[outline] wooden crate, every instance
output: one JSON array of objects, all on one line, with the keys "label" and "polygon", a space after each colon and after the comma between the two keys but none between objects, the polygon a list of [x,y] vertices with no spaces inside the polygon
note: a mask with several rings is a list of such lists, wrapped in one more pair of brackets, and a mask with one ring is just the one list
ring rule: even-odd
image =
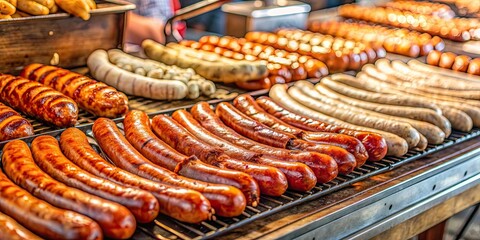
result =
[{"label": "wooden crate", "polygon": [[125,2],[115,0],[115,3],[109,2],[101,2],[97,3],[98,8],[92,11],[90,20],[85,21],[77,17],[62,13],[5,20],[0,20],[0,72],[5,73],[18,74],[24,66],[33,63],[54,64],[58,61],[58,66],[66,68],[85,66],[88,55],[96,49],[123,48],[123,40],[124,24],[127,11],[134,9],[135,5]]}]

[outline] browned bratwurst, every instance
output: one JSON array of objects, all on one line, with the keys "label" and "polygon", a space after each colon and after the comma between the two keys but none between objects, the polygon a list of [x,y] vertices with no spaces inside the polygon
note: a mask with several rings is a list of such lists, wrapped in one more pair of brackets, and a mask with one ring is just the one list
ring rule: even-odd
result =
[{"label": "browned bratwurst", "polygon": [[68,70],[52,66],[48,66],[36,63],[26,66],[22,71],[21,76],[31,80],[37,81],[56,90],[61,92],[78,103],[79,107],[95,115],[99,116],[112,118],[125,115],[128,110],[128,100],[126,95],[107,85],[101,82],[96,81],[80,74],[72,72]]},{"label": "browned bratwurst", "polygon": [[211,133],[206,129],[202,127],[200,123],[194,119],[190,113],[184,110],[177,110],[172,115],[173,118],[195,136],[205,142],[221,149],[228,155],[234,158],[242,160],[261,164],[278,168],[285,174],[288,182],[288,188],[297,191],[307,191],[314,187],[316,183],[316,178],[314,172],[309,167],[302,163],[296,162],[291,162],[279,161],[275,159],[266,157],[261,154],[242,148],[227,141]]},{"label": "browned bratwurst", "polygon": [[341,134],[330,133],[310,132],[294,127],[274,117],[261,108],[250,95],[244,94],[234,99],[233,105],[240,111],[248,116],[273,129],[287,134],[291,134],[298,138],[311,142],[323,144],[332,145],[343,148],[353,154],[357,163],[356,167],[362,166],[368,158],[368,154],[362,143],[357,139],[353,137]]},{"label": "browned bratwurst", "polygon": [[0,98],[2,102],[30,116],[35,117],[54,125],[61,127],[73,126],[77,122],[78,114],[78,108],[76,104],[73,100],[59,92],[49,87],[43,85],[37,82],[20,77],[16,77],[0,73]]},{"label": "browned bratwurst", "polygon": [[25,239],[32,240],[41,240],[41,238],[28,230],[13,219],[6,215],[0,212],[0,232],[3,236],[0,236],[1,239],[10,240],[21,240]]},{"label": "browned bratwurst", "polygon": [[[152,120],[152,129],[160,138],[171,146],[186,154],[194,154],[204,161],[222,168],[229,168],[241,171],[250,178],[245,177],[240,174],[236,174],[239,180],[243,178],[252,180],[251,182],[244,180],[242,186],[238,186],[247,197],[247,203],[250,199],[258,201],[260,192],[265,195],[280,196],[286,191],[288,184],[285,176],[282,172],[275,168],[259,164],[246,162],[238,159],[235,159],[227,155],[220,149],[212,146],[198,139],[174,120],[164,115],[157,115]],[[247,196],[248,193],[251,197]]]},{"label": "browned bratwurst", "polygon": [[4,104],[0,103],[0,141],[18,138],[33,135],[34,131],[32,125],[24,118],[18,113],[14,110]]},{"label": "browned bratwurst", "polygon": [[184,222],[193,223],[198,223],[211,218],[211,209],[210,202],[200,193],[196,191],[183,188],[174,187],[146,179],[116,167],[109,163],[98,154],[92,147],[88,141],[87,136],[80,130],[76,128],[69,128],[62,133],[60,137],[60,145],[64,154],[73,162],[83,169],[97,176],[126,186],[138,188],[151,192],[156,197],[160,204],[159,208],[160,212],[168,216]]},{"label": "browned bratwurst", "polygon": [[125,187],[110,181],[93,175],[77,166],[69,160],[62,154],[58,141],[53,136],[45,135],[36,138],[35,147],[39,150],[34,153],[35,157],[34,159],[37,165],[45,172],[57,180],[67,185],[120,204],[128,208],[133,214],[138,222],[145,223],[153,221],[157,216],[159,212],[159,206],[158,202],[154,196],[148,192],[135,188]]},{"label": "browned bratwurst", "polygon": [[[18,151],[19,154],[1,159],[5,171],[10,179],[37,197],[48,202],[53,205],[62,208],[78,212],[91,218],[97,222],[102,228],[104,235],[111,238],[124,239],[131,237],[136,229],[136,222],[134,217],[128,209],[121,205],[110,201],[67,186],[62,183],[55,180],[39,168],[32,157],[27,145],[19,143],[15,147],[19,148],[11,151]],[[36,139],[32,142],[32,152],[34,157],[39,157],[35,155],[40,151],[37,145],[40,141]]]},{"label": "browned bratwurst", "polygon": [[211,205],[214,209],[216,214],[227,217],[231,217],[240,215],[246,207],[246,201],[245,197],[241,191],[235,187],[219,184],[208,183],[183,177],[162,167],[155,165],[138,152],[132,145],[128,143],[127,139],[121,134],[114,121],[104,118],[100,118],[95,121],[92,129],[95,137],[98,143],[102,149],[115,165],[121,168],[145,178],[164,183],[168,185],[182,187],[199,191],[210,201]]},{"label": "browned bratwurst", "polygon": [[[53,239],[103,239],[102,231],[100,227],[96,222],[89,218],[76,212],[61,209],[53,206],[48,203],[33,196],[28,192],[22,188],[16,185],[0,171],[0,210],[16,220],[21,224],[42,237]],[[22,159],[28,159],[33,162],[31,153],[27,144],[20,140],[13,140],[5,145],[3,149],[2,162],[5,167],[5,162],[11,162],[22,161]]]},{"label": "browned bratwurst", "polygon": [[262,144],[254,141],[241,135],[225,125],[216,115],[211,108],[209,104],[205,102],[201,102],[192,107],[191,112],[195,119],[200,122],[202,126],[213,134],[243,148],[283,161],[298,162],[304,163],[310,167],[315,173],[318,182],[325,183],[334,179],[338,173],[337,163],[329,156],[315,152],[293,150],[289,150],[281,148],[277,148]]},{"label": "browned bratwurst", "polygon": [[339,173],[346,174],[351,173],[357,164],[354,156],[344,149],[336,146],[307,142],[301,139],[297,139],[294,135],[285,133],[269,128],[263,124],[247,116],[227,102],[221,102],[216,107],[216,113],[225,124],[244,136],[261,143],[280,148],[284,148],[292,150],[296,150],[313,151],[328,155],[336,161]]},{"label": "browned bratwurst", "polygon": [[310,131],[339,133],[355,137],[360,140],[365,147],[368,153],[370,161],[378,161],[385,157],[387,150],[387,145],[384,138],[377,134],[369,132],[346,129],[333,125],[308,118],[293,113],[280,106],[268,97],[259,97],[256,101],[264,110],[279,119],[293,126]]},{"label": "browned bratwurst", "polygon": [[[155,135],[152,131],[150,121],[146,113],[139,111],[133,111],[128,113],[124,121],[125,129],[125,135],[130,142],[135,142],[131,144],[146,157],[154,163],[176,172],[187,177],[196,178],[201,181],[203,177],[207,181],[215,181],[214,183],[229,185],[237,187],[245,194],[251,191],[251,177],[241,179],[245,176],[241,171],[226,169],[221,166],[213,166],[203,162],[198,159],[206,156],[201,154],[188,157],[176,151],[184,152],[179,148],[168,144]],[[247,198],[247,202],[254,203]],[[211,161],[217,161],[214,159],[207,159]],[[252,170],[254,172],[255,165]],[[212,155],[211,158],[216,157]],[[191,152],[185,153],[190,154]]]}]

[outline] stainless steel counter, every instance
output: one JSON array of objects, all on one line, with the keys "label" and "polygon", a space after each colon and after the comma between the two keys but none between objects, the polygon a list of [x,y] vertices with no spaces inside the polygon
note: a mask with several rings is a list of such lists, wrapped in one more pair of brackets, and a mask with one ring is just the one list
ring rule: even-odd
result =
[{"label": "stainless steel counter", "polygon": [[342,238],[361,239],[369,239],[398,224],[417,215],[446,200],[480,184],[480,137],[448,148],[419,160],[407,164],[396,169],[367,179],[349,187],[326,196],[272,215],[244,226],[222,237],[222,239],[250,239],[254,238],[271,239],[338,239]]}]

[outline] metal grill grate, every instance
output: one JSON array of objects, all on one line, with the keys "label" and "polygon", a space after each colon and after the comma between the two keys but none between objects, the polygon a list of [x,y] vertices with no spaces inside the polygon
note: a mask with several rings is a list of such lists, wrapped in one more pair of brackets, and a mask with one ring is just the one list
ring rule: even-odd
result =
[{"label": "metal grill grate", "polygon": [[[300,192],[288,191],[280,197],[261,196],[260,202],[257,207],[247,207],[245,211],[239,216],[231,218],[219,217],[215,220],[211,221],[206,221],[199,224],[186,224],[165,216],[161,215],[153,222],[148,224],[139,224],[133,238],[136,239],[210,239],[227,233],[239,227],[261,218],[266,217],[275,213],[300,204],[304,202],[312,200],[351,185],[366,178],[385,172],[397,167],[453,145],[480,136],[480,128],[477,128],[468,133],[453,131],[451,135],[440,145],[428,145],[427,149],[423,151],[410,151],[403,157],[389,157],[377,162],[369,162],[347,175],[341,175],[329,183],[323,184],[317,184],[311,191],[305,192]],[[88,124],[77,128],[83,131],[89,136],[93,135],[91,129],[92,125]],[[57,130],[46,133],[58,138],[63,130]],[[22,139],[29,144],[34,138],[33,136]],[[92,137],[92,146],[100,152],[99,148]],[[118,124],[121,130],[123,126],[119,118]],[[0,147],[1,149],[6,142],[1,142]],[[163,113],[170,113],[173,111],[160,111]]]},{"label": "metal grill grate", "polygon": [[470,133],[458,132],[453,131],[449,137],[442,145],[429,145],[427,149],[423,151],[410,151],[403,157],[389,157],[377,162],[369,162],[347,175],[341,175],[329,183],[323,184],[317,184],[311,191],[302,193],[292,191],[288,191],[280,197],[276,197],[262,196],[259,205],[256,207],[249,206],[240,216],[232,218],[217,217],[215,221],[206,221],[199,224],[186,224],[172,219],[165,216],[159,216],[154,222],[149,224],[139,225],[134,237],[140,239],[209,239],[225,234],[234,229],[251,222],[310,200],[315,199],[348,186],[364,179],[390,170],[399,166],[415,160],[437,151],[480,135],[480,129],[474,129]]}]

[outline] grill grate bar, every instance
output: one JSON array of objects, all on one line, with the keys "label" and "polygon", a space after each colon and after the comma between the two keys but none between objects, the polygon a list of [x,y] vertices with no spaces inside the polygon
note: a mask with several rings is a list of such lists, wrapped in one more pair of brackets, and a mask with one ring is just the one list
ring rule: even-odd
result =
[{"label": "grill grate bar", "polygon": [[191,238],[187,236],[173,228],[170,227],[164,224],[158,220],[154,220],[154,223],[158,226],[170,232],[180,238],[186,240],[191,239]]}]

